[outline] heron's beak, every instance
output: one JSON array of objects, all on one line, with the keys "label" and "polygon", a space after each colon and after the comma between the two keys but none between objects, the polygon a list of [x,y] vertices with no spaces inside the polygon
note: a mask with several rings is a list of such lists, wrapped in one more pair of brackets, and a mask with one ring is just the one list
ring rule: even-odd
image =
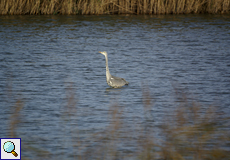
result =
[{"label": "heron's beak", "polygon": [[102,52],[100,51],[98,52],[102,54]]}]

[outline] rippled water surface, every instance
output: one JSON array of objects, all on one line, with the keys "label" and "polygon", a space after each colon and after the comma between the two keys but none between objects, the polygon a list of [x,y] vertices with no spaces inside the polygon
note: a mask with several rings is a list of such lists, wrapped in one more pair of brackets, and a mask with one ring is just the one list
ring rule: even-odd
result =
[{"label": "rippled water surface", "polygon": [[[104,130],[109,124],[112,117],[110,113],[112,104],[117,104],[122,110],[122,116],[127,125],[140,124],[144,123],[144,116],[149,113],[152,125],[158,125],[163,121],[164,115],[175,107],[175,88],[180,88],[192,99],[199,102],[203,105],[215,105],[220,106],[222,111],[229,115],[230,111],[230,15],[171,15],[165,16],[159,16],[0,16],[0,121],[0,137],[8,137],[10,133],[9,125],[16,101],[20,99],[23,103],[23,107],[20,112],[21,118],[16,130],[19,137],[30,146],[58,154],[62,153],[62,158],[67,159],[73,157],[73,148],[68,144],[77,138],[87,139],[95,132]],[[129,86],[117,89],[109,88],[106,82],[105,73],[105,58],[98,51],[108,51],[110,71],[112,75],[122,77],[129,81]],[[143,109],[143,101],[142,90],[145,85],[148,89],[154,102],[152,107],[147,111]],[[22,155],[30,157],[31,151],[24,148]],[[89,144],[94,143],[89,140]]]}]

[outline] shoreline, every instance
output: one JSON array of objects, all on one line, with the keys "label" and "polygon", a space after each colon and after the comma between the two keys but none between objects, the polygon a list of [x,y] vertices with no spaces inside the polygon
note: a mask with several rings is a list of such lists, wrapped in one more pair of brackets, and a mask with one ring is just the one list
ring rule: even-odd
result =
[{"label": "shoreline", "polygon": [[175,1],[167,0],[100,0],[40,0],[36,1],[36,0],[31,1],[23,0],[17,1],[19,0],[2,0],[0,3],[0,15],[118,15],[122,14],[139,15],[157,15],[176,14],[174,15],[183,14],[226,14],[230,13],[230,0],[221,0],[217,1],[213,0],[192,0],[194,1],[186,0],[173,0]]}]

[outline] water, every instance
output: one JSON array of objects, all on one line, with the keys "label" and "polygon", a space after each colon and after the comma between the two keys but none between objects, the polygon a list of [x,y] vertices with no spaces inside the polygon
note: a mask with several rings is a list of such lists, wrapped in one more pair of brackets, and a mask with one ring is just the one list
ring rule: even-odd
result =
[{"label": "water", "polygon": [[[131,16],[120,16],[0,16],[0,92],[1,114],[0,137],[9,137],[9,125],[17,99],[23,100],[23,108],[20,112],[21,118],[17,128],[17,135],[24,141],[25,145],[57,154],[62,154],[62,159],[72,158],[74,149],[71,147],[79,137],[86,140],[98,131],[105,131],[111,120],[111,106],[116,103],[122,111],[122,118],[128,126],[137,127],[145,122],[146,113],[150,119],[152,125],[156,126],[162,122],[166,113],[175,108],[176,99],[175,88],[180,88],[192,99],[204,105],[218,105],[224,113],[230,114],[230,15],[185,15]],[[129,86],[117,89],[112,89],[107,85],[105,75],[105,58],[98,51],[108,51],[110,71],[112,75],[122,77],[129,81]],[[144,86],[148,87],[154,102],[151,108],[146,111],[143,107],[143,100],[142,91]],[[31,150],[24,148],[22,154],[26,157],[31,157]],[[95,145],[89,139],[87,145]],[[132,150],[131,144],[128,150]]]}]

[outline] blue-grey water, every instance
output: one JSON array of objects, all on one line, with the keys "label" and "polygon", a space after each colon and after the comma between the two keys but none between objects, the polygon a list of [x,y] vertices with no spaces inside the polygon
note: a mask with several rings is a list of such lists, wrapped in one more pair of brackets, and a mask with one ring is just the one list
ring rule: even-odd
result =
[{"label": "blue-grey water", "polygon": [[[126,125],[134,130],[144,124],[147,116],[152,126],[159,126],[165,118],[166,113],[169,113],[175,109],[177,102],[176,94],[178,87],[191,99],[200,103],[203,107],[211,105],[219,106],[223,113],[230,114],[230,15],[175,15],[143,16],[123,16],[0,16],[0,131],[0,137],[5,138],[10,136],[11,131],[10,127],[14,116],[19,116],[15,123],[15,133],[23,142],[22,156],[33,159],[33,155],[46,152],[54,156],[48,158],[74,159],[83,152],[85,148],[94,146],[96,142],[91,140],[95,133],[106,131],[112,120],[113,105],[117,106]],[[105,57],[97,51],[107,51],[108,53],[110,71],[112,75],[122,77],[129,81],[129,86],[117,89],[109,88],[106,82],[105,71]],[[152,99],[151,107],[146,107],[143,102],[143,88],[148,88]],[[135,150],[130,142],[128,146],[123,145],[120,149],[126,152]],[[74,148],[79,145],[80,141],[85,141],[81,151]],[[18,112],[14,110],[19,106],[18,99],[22,102],[23,108]],[[133,138],[137,138],[139,133],[135,133]]]}]

